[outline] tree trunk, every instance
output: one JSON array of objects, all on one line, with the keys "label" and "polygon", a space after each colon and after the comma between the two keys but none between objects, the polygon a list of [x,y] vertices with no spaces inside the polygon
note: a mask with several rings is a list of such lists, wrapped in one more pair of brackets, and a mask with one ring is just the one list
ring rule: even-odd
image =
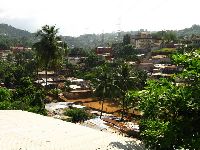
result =
[{"label": "tree trunk", "polygon": [[100,119],[101,119],[103,111],[104,102],[104,98],[103,97],[102,102],[101,110]]},{"label": "tree trunk", "polygon": [[45,70],[46,82],[46,87],[47,85],[47,67],[46,65]]},{"label": "tree trunk", "polygon": [[125,107],[125,102],[123,98],[122,105],[122,115],[121,119],[122,121],[124,117]]},{"label": "tree trunk", "polygon": [[54,75],[54,83],[56,80],[56,89],[58,89],[58,83],[56,79],[57,78],[58,80],[58,70],[59,69],[55,68]]},{"label": "tree trunk", "polygon": [[36,74],[38,82],[39,84],[39,66],[37,64]]}]

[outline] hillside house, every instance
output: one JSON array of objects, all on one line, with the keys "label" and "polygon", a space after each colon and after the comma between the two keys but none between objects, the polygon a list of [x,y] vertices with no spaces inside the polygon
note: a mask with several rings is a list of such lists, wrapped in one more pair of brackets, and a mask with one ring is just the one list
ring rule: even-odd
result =
[{"label": "hillside house", "polygon": [[153,50],[160,49],[161,47],[162,41],[160,39],[156,39],[151,36],[150,32],[146,32],[148,31],[144,32],[139,32],[135,35],[132,35],[131,38],[131,45],[132,43],[135,47],[137,49],[142,52],[147,52],[153,49]]},{"label": "hillside house", "polygon": [[4,59],[6,59],[8,55],[12,53],[10,50],[0,50],[0,59],[6,60]]},{"label": "hillside house", "polygon": [[152,72],[154,68],[154,67],[153,63],[140,63],[138,64],[133,64],[139,69],[144,70],[148,72]]},{"label": "hillside house", "polygon": [[107,60],[111,60],[113,56],[112,52],[113,52],[111,47],[97,47],[96,49],[96,53],[97,55],[102,57],[106,59]]},{"label": "hillside house", "polygon": [[168,78],[172,76],[176,73],[180,71],[181,69],[181,68],[174,65],[168,64],[154,64],[155,69],[154,67],[153,72],[151,77],[155,79],[162,78]]},{"label": "hillside house", "polygon": [[197,38],[192,39],[192,45],[197,46],[199,47],[200,45],[200,37],[195,37]]},{"label": "hillside house", "polygon": [[151,41],[152,37],[149,32],[140,32],[137,34],[132,36],[131,38],[131,42],[135,47],[137,49],[149,49],[150,51],[151,47]]},{"label": "hillside house", "polygon": [[20,52],[25,50],[24,47],[10,47],[11,51],[14,53]]},{"label": "hillside house", "polygon": [[156,56],[152,56],[150,60],[151,62],[155,64],[166,63],[171,63],[171,62],[170,58],[166,55],[154,55]]}]

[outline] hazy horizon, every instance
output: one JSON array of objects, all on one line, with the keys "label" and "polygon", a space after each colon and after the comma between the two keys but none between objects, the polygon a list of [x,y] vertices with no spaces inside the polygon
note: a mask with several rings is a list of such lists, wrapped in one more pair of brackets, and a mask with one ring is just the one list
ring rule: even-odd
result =
[{"label": "hazy horizon", "polygon": [[20,0],[16,1],[8,0],[2,0],[0,7],[0,23],[8,24],[16,28],[22,29],[34,33],[45,24],[54,25],[60,29],[60,34],[64,36],[77,36],[85,34],[96,34],[116,32],[119,30],[124,31],[137,31],[141,29],[147,29],[148,31],[171,30],[179,30],[190,27],[194,24],[200,24],[198,9],[200,2],[197,0],[149,0],[110,0],[67,0],[69,1],[63,0],[58,1],[52,0],[39,0]]}]

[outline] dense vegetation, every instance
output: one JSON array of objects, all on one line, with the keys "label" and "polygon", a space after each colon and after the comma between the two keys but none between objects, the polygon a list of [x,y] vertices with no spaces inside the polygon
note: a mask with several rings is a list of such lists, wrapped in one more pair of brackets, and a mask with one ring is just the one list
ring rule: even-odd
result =
[{"label": "dense vegetation", "polygon": [[111,33],[95,34],[89,34],[81,35],[77,37],[63,36],[65,37],[63,37],[66,42],[71,47],[79,47],[88,49],[92,49],[96,47],[109,46],[111,46],[113,42],[114,43],[119,43],[123,41],[123,36],[128,33],[131,34],[133,34],[137,32],[138,31],[133,31],[125,32],[121,31],[120,34],[115,32]]},{"label": "dense vegetation", "polygon": [[113,101],[114,100],[118,102],[121,105],[122,109],[122,113],[121,111],[122,117],[121,116],[122,121],[123,119],[126,113],[127,114],[129,109],[132,108],[129,104],[130,104],[126,99],[126,93],[130,90],[140,90],[144,87],[147,76],[146,72],[139,70],[135,68],[134,67],[122,62],[117,62],[112,64],[108,64],[106,63],[100,66],[95,69],[92,78],[89,80],[91,80],[95,89],[95,96],[100,100],[102,105],[102,109],[100,110],[104,111],[103,110],[104,101],[107,100]]},{"label": "dense vegetation", "polygon": [[36,76],[37,72],[37,63],[35,59],[35,56],[33,51],[23,51],[25,52],[21,52],[8,55],[7,60],[1,60],[0,63],[0,81],[4,83],[6,87],[10,88],[14,88],[18,85],[21,78],[26,77],[34,78]]},{"label": "dense vegetation", "polygon": [[31,33],[30,32],[18,29],[15,28],[6,24],[0,24],[0,35],[3,35],[14,38],[29,37],[31,36]]},{"label": "dense vegetation", "polygon": [[200,35],[200,25],[192,25],[192,27],[183,29],[184,30],[179,30],[177,31],[177,35],[180,37],[186,36],[199,35]]},{"label": "dense vegetation", "polygon": [[199,149],[200,143],[200,135],[199,137],[200,129],[199,127],[200,119],[199,115],[200,113],[199,87],[200,83],[199,76],[200,54],[200,50],[197,50],[186,53],[173,55],[173,61],[178,65],[184,68],[182,72],[176,75],[176,79],[180,79],[178,85],[172,80],[168,80],[164,79],[156,81],[148,81],[146,88],[141,93],[141,91],[137,93],[133,92],[132,95],[135,100],[139,101],[139,106],[140,110],[144,113],[140,124],[141,128],[141,138],[145,143],[148,148],[153,149],[164,149],[162,150],[171,149]]},{"label": "dense vegetation", "polygon": [[18,29],[15,28],[6,24],[0,24],[0,50],[3,49],[8,49],[12,46],[20,46],[31,47],[31,46],[33,43],[35,39],[34,40],[34,35],[27,31],[22,30]]},{"label": "dense vegetation", "polygon": [[36,53],[36,58],[38,63],[38,67],[44,69],[45,69],[46,79],[46,85],[47,83],[47,70],[50,69],[55,71],[60,68],[61,64],[63,64],[63,62],[65,54],[65,50],[66,50],[62,45],[62,41],[60,41],[60,37],[58,37],[58,29],[55,28],[55,26],[52,26],[44,25],[41,30],[39,30],[35,35],[41,39],[33,45],[34,50]]},{"label": "dense vegetation", "polygon": [[6,88],[0,88],[0,109],[2,110],[6,109],[15,110],[24,110],[32,112],[41,114],[46,115],[46,111],[44,107],[44,102],[43,102],[45,97],[44,92],[41,88],[34,86],[33,82],[29,79],[31,78],[21,78],[20,83],[15,89],[16,90],[9,90]]}]

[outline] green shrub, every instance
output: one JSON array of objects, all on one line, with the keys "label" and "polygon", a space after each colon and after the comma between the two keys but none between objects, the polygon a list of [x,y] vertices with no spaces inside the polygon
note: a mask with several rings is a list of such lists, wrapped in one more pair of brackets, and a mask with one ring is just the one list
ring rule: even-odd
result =
[{"label": "green shrub", "polygon": [[87,120],[88,118],[89,120],[89,115],[85,110],[76,108],[72,108],[74,109],[67,109],[65,113],[64,114],[70,117],[71,117],[71,122],[75,123]]},{"label": "green shrub", "polygon": [[164,48],[157,50],[153,50],[152,53],[154,55],[166,55],[171,54],[176,52],[176,49],[174,48]]},{"label": "green shrub", "polygon": [[49,95],[50,94],[56,99],[58,99],[59,98],[58,93],[59,95],[62,91],[59,89],[52,89],[49,91]]},{"label": "green shrub", "polygon": [[15,90],[11,91],[5,88],[0,88],[0,110],[23,110],[41,114],[46,115],[46,113],[45,106],[43,101],[45,97],[44,92],[43,90],[36,87],[34,85],[31,81],[30,78],[22,78],[19,83],[20,83],[16,88]]}]

